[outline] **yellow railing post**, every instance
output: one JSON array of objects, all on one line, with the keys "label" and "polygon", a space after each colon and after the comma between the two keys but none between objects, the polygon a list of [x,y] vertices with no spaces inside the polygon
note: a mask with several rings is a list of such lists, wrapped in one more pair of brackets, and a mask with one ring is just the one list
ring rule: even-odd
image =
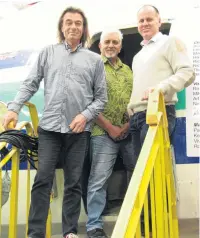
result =
[{"label": "yellow railing post", "polygon": [[12,168],[11,187],[10,206],[10,210],[9,229],[9,238],[13,238],[16,237],[17,231],[17,227],[18,209],[18,192],[19,174],[19,150],[16,150],[16,151],[12,158]]},{"label": "yellow railing post", "polygon": [[155,162],[154,178],[155,188],[155,199],[156,217],[156,221],[157,237],[162,237],[164,238],[164,214],[163,205],[164,207],[163,200],[163,189],[162,176],[161,157],[161,153],[159,149],[158,157],[156,161]]},{"label": "yellow railing post", "polygon": [[[19,178],[19,159],[20,153],[19,149],[13,147],[11,151],[0,161],[0,236],[1,234],[1,215],[2,207],[1,209],[2,187],[2,167],[11,160],[12,160],[11,184],[10,201],[10,208],[9,227],[9,231],[8,238],[17,238],[17,228],[18,208]],[[30,114],[32,121],[32,127],[30,123],[26,122],[22,122],[18,123],[15,129],[20,130],[25,127],[27,131],[27,134],[31,136],[37,136],[38,117],[37,112],[37,111],[34,105],[30,103],[26,103],[29,109]],[[27,163],[27,199],[26,206],[27,210],[26,221],[26,232],[27,234],[28,226],[28,216],[30,204],[30,165],[28,161]],[[6,142],[1,142],[0,145],[0,149],[2,149],[6,146]],[[0,132],[4,131],[4,129],[0,121]],[[49,237],[51,237],[51,231],[49,228],[48,231]],[[13,128],[11,124],[9,129]],[[4,108],[6,108],[7,107],[3,104]],[[33,131],[33,127],[34,129],[34,134]],[[24,236],[27,237],[27,235]],[[37,168],[37,163],[36,166]]]},{"label": "yellow railing post", "polygon": [[25,237],[27,237],[28,227],[28,219],[29,215],[30,201],[30,164],[27,160],[27,186],[26,197],[27,195],[26,200],[26,232]]},{"label": "yellow railing post", "polygon": [[31,102],[26,102],[25,104],[29,109],[29,111],[32,123],[35,136],[36,136],[38,135],[37,130],[39,122],[39,120],[37,110],[34,104],[30,103]]},{"label": "yellow railing post", "polygon": [[151,209],[152,233],[152,238],[178,238],[178,222],[176,212],[176,198],[174,180],[172,166],[172,162],[170,154],[170,143],[168,131],[168,124],[164,99],[162,94],[155,91],[149,95],[146,122],[150,125],[141,151],[131,180],[126,194],[111,238],[136,238],[141,237],[140,228],[140,216],[142,211],[142,207],[144,206],[145,228],[145,238],[149,238],[149,225],[148,192],[147,188],[150,186],[150,199]]},{"label": "yellow railing post", "polygon": [[168,158],[166,159],[167,167],[168,168],[166,177],[167,183],[168,204],[169,210],[169,224],[170,230],[169,228],[170,233],[170,237],[177,238],[179,238],[178,220],[177,216],[176,203],[176,199],[175,186],[173,174],[172,163],[170,163],[169,152],[170,154],[169,149],[167,154]]},{"label": "yellow railing post", "polygon": [[51,225],[52,221],[51,210],[49,209],[47,222],[46,225],[46,238],[51,238]]},{"label": "yellow railing post", "polygon": [[2,216],[1,212],[2,202],[2,170],[0,167],[0,238],[1,236],[1,224]]},{"label": "yellow railing post", "polygon": [[145,234],[146,238],[147,238],[151,237],[149,235],[149,207],[148,203],[149,199],[148,194],[147,192],[145,199],[144,206],[144,216],[145,230]]},{"label": "yellow railing post", "polygon": [[155,192],[154,179],[155,181],[154,171],[153,171],[150,181],[150,190],[151,206],[151,211],[152,227],[152,232],[153,238],[157,238],[156,222],[156,218],[155,203],[156,202],[155,199]]}]

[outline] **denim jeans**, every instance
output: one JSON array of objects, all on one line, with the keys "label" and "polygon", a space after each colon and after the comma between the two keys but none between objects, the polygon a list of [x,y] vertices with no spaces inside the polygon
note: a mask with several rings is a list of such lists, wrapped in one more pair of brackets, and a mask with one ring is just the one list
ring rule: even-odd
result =
[{"label": "denim jeans", "polygon": [[[130,133],[132,134],[133,146],[133,160],[136,161],[137,161],[138,158],[144,141],[148,130],[148,124],[146,124],[146,111],[144,111],[136,113],[131,117],[130,122]],[[166,108],[167,117],[168,121],[168,130],[170,138],[170,141],[174,131],[176,122],[176,115],[175,106],[173,105],[167,105]],[[144,230],[144,214],[142,211],[141,217],[142,225],[141,223],[142,234]],[[150,203],[149,206],[149,215],[151,211],[150,210]],[[150,222],[151,224],[151,220],[150,218]],[[149,193],[149,188],[148,191]]]},{"label": "denim jeans", "polygon": [[[142,112],[135,113],[130,119],[130,132],[132,136],[134,150],[133,151],[134,156],[133,160],[135,161],[136,160],[137,161],[139,154],[146,136],[148,129],[148,124],[146,124],[146,111],[142,111]],[[166,108],[167,117],[168,121],[168,130],[170,138],[171,140],[171,137],[175,128],[176,121],[176,117],[175,106],[173,105],[167,105]]]},{"label": "denim jeans", "polygon": [[45,238],[46,224],[50,202],[50,197],[56,166],[58,162],[61,151],[61,149],[66,151],[63,163],[64,179],[64,193],[62,211],[62,219],[63,235],[73,232],[73,233],[77,233],[77,226],[80,213],[81,191],[81,174],[85,156],[87,152],[89,142],[90,134],[89,132],[85,132],[78,134],[62,134],[62,133],[46,131],[41,128],[38,128],[39,137],[38,160],[38,168],[32,189],[31,196],[31,202],[28,225],[28,236],[32,238]]},{"label": "denim jeans", "polygon": [[88,231],[92,230],[96,228],[103,228],[102,214],[106,204],[106,198],[107,182],[112,172],[118,153],[120,153],[122,157],[126,169],[131,170],[131,174],[135,166],[132,162],[132,152],[133,150],[132,145],[131,136],[128,136],[128,138],[119,142],[115,142],[110,138],[106,134],[101,136],[95,136],[91,137],[90,146],[91,169],[88,183],[87,200],[88,221],[86,226]]}]

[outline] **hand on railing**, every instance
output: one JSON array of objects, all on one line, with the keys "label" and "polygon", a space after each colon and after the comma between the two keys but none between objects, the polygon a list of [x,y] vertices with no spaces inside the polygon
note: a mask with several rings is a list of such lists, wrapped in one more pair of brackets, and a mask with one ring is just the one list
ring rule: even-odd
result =
[{"label": "hand on railing", "polygon": [[[12,129],[16,128],[16,127],[18,120],[18,114],[15,112],[11,111],[7,111],[5,103],[2,103],[4,109],[6,113],[3,119],[2,126],[0,120],[0,131],[9,130],[7,129]],[[28,107],[32,123],[32,124],[34,131],[34,135],[37,136],[37,129],[39,120],[36,107],[35,106],[35,105],[29,102],[23,103]],[[0,105],[0,110],[1,108],[1,103]]]},{"label": "hand on railing", "polygon": [[12,111],[8,111],[4,117],[3,122],[3,126],[5,129],[6,130],[15,128],[18,121],[18,115],[17,113]]},{"label": "hand on railing", "polygon": [[143,92],[143,95],[141,100],[144,101],[144,100],[148,100],[149,98],[149,94],[153,92],[155,89],[156,88],[151,88],[153,87],[149,88]]}]

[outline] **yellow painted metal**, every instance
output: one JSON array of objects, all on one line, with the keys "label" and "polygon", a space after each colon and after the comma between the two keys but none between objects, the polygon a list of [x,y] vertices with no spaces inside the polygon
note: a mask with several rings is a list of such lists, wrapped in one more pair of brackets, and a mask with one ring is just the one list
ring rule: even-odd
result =
[{"label": "yellow painted metal", "polygon": [[[19,176],[19,157],[20,153],[19,149],[18,149],[14,147],[13,148],[0,162],[0,182],[2,185],[2,167],[7,164],[11,159],[12,161],[12,172],[11,185],[10,204],[10,208],[9,229],[9,234],[8,238],[16,238],[17,236],[17,224],[18,206]],[[20,130],[25,127],[28,135],[33,136],[37,136],[38,118],[37,111],[34,105],[30,103],[26,103],[27,107],[28,106],[32,121],[32,125],[28,122],[22,122],[18,123],[15,129]],[[26,223],[27,221],[26,228],[26,232],[27,234],[28,226],[28,216],[30,204],[30,165],[28,162],[27,171],[27,199],[26,206],[27,212]],[[47,224],[47,235],[46,237],[50,238],[51,236],[51,212],[49,209],[49,214]],[[0,150],[4,148],[5,147],[7,143],[5,142],[1,142],[0,145]],[[1,122],[0,124],[0,132],[4,131],[4,127],[3,129]],[[11,123],[9,124],[10,128],[13,128],[13,124]],[[0,233],[1,231],[1,217],[0,218]],[[0,216],[1,216],[1,211],[2,211],[1,207],[0,205]],[[1,194],[1,190],[2,188],[0,186],[0,196]],[[1,205],[1,201],[0,199],[0,204]],[[37,168],[37,164],[35,164],[36,166]],[[27,235],[24,236],[27,237]],[[1,199],[1,195],[0,198]]]},{"label": "yellow painted metal", "polygon": [[[168,160],[168,166],[168,167],[170,171],[168,175],[167,176],[167,181],[168,183],[167,190],[169,194],[168,198],[170,201],[169,209],[172,211],[172,217],[168,219],[172,219],[173,233],[175,238],[178,238],[179,236],[178,221],[176,207],[176,198],[175,187],[174,176],[172,176],[173,172],[172,163],[169,162],[171,160]],[[167,151],[168,156],[170,157],[171,152],[169,148]]]},{"label": "yellow painted metal", "polygon": [[161,156],[161,166],[162,172],[161,170],[162,175],[163,191],[163,208],[164,224],[165,222],[164,226],[165,230],[164,228],[165,236],[163,237],[169,237],[168,215],[168,211],[167,194],[167,189],[166,172],[166,168],[165,170],[166,164],[165,166],[166,160],[165,161],[166,156],[165,151],[166,153],[165,146],[166,141],[164,140],[163,125],[163,116],[162,118],[162,123],[160,127],[159,128],[159,140],[162,142],[160,146]]},{"label": "yellow painted metal", "polygon": [[153,171],[150,181],[150,190],[151,206],[151,211],[152,227],[152,234],[154,238],[158,237],[157,236],[156,225],[155,210],[155,192],[154,179],[155,175],[154,177],[154,171]]},{"label": "yellow painted metal", "polygon": [[4,148],[6,144],[6,142],[0,142],[0,150]]},{"label": "yellow painted metal", "polygon": [[141,226],[139,221],[138,223],[136,233],[135,238],[141,238]]},{"label": "yellow painted metal", "polygon": [[142,149],[139,156],[138,161],[131,180],[117,221],[112,234],[112,238],[136,238],[140,237],[140,217],[143,205],[144,205],[145,226],[145,237],[149,237],[149,224],[148,203],[147,196],[148,192],[147,190],[150,184],[150,199],[151,209],[152,231],[152,238],[178,238],[178,222],[176,210],[176,199],[173,173],[172,168],[172,161],[170,151],[170,143],[168,131],[168,124],[164,102],[164,98],[162,94],[155,91],[150,94],[148,105],[146,120],[149,127]]},{"label": "yellow painted metal", "polygon": [[1,236],[1,222],[2,216],[1,212],[2,202],[2,169],[0,169],[0,238]]},{"label": "yellow painted metal", "polygon": [[13,238],[16,237],[17,231],[17,226],[18,208],[18,192],[19,174],[19,154],[20,156],[19,150],[16,150],[15,154],[12,157],[12,169],[11,186],[10,205],[10,209],[9,228],[9,238]]},{"label": "yellow painted metal", "polygon": [[30,185],[30,164],[31,163],[27,162],[27,184],[26,199],[26,230],[25,237],[27,238],[28,226],[28,218],[29,214],[30,202],[30,192],[31,194]]},{"label": "yellow painted metal", "polygon": [[145,198],[146,193],[148,186],[148,181],[150,180],[153,168],[158,150],[158,145],[154,144],[153,146],[153,142],[156,135],[156,131],[153,127],[148,130],[147,137],[145,137],[150,139],[148,140],[145,139],[143,147],[141,152],[133,175],[122,205],[115,227],[111,238],[125,237],[132,238],[136,233],[137,225],[140,219],[140,216]]},{"label": "yellow painted metal", "polygon": [[25,104],[29,109],[29,111],[33,127],[35,136],[39,135],[38,134],[37,131],[39,120],[37,110],[34,104],[30,103],[31,102],[26,102]]},{"label": "yellow painted metal", "polygon": [[148,208],[149,210],[148,201],[148,193],[146,193],[146,195],[144,205],[144,217],[145,231],[145,237],[148,238],[149,238],[149,212]]},{"label": "yellow painted metal", "polygon": [[[46,238],[51,238],[51,230],[52,218],[51,209],[49,208],[48,216],[46,226]],[[53,200],[53,195],[51,192],[50,199],[50,204]]]},{"label": "yellow painted metal", "polygon": [[155,192],[155,204],[156,210],[156,221],[157,237],[164,237],[164,227],[163,204],[163,190],[161,165],[161,154],[159,149],[158,157],[156,161],[155,162],[154,174]]},{"label": "yellow painted metal", "polygon": [[17,148],[14,147],[0,162],[0,168],[1,170],[3,166],[7,164],[6,163],[10,160],[11,160],[12,156],[15,156],[13,155],[17,152]]},{"label": "yellow painted metal", "polygon": [[[31,102],[27,102],[24,104],[28,107],[31,119],[33,131],[34,131],[34,134],[37,138],[38,134],[37,130],[38,128],[39,120],[37,110],[34,104],[30,103]],[[35,167],[38,168],[38,162],[35,161],[34,164]]]},{"label": "yellow painted metal", "polygon": [[[131,215],[130,220],[128,224],[127,229],[125,236],[125,237],[129,238],[133,231],[134,226],[133,225],[136,221],[139,222],[140,215],[141,213],[145,198],[148,187],[149,181],[152,173],[153,167],[154,162],[155,164],[155,159],[157,155],[158,151],[158,149],[157,145],[151,147],[152,150],[151,151],[149,159],[146,165],[145,171],[144,171],[143,175],[139,189],[137,198],[139,201],[139,205],[138,209],[133,208],[133,211]],[[141,157],[143,153],[141,151]],[[137,226],[137,223],[136,224]]]},{"label": "yellow painted metal", "polygon": [[51,238],[51,229],[52,219],[51,210],[49,209],[48,217],[47,221],[46,230],[46,238]]}]

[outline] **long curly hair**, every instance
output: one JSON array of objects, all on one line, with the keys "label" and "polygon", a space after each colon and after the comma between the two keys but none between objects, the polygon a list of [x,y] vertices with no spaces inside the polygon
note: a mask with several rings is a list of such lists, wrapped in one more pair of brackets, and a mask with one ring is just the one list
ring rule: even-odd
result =
[{"label": "long curly hair", "polygon": [[65,38],[62,32],[63,19],[66,13],[70,12],[71,13],[78,13],[82,16],[83,20],[83,34],[80,41],[84,47],[89,47],[90,45],[90,40],[88,26],[88,22],[86,17],[84,13],[81,9],[73,7],[67,7],[62,13],[59,19],[58,26],[58,39],[59,43],[63,42],[65,39]]}]

